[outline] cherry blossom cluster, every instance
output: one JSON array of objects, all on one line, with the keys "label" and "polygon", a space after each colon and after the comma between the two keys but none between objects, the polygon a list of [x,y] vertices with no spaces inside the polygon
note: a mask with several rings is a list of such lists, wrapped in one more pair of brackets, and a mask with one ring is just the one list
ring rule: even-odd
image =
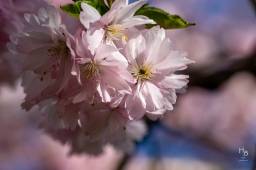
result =
[{"label": "cherry blossom cluster", "polygon": [[173,43],[166,37],[164,28],[156,26],[148,30],[142,29],[145,24],[156,24],[154,20],[142,15],[133,16],[135,12],[145,4],[147,0],[140,0],[129,5],[127,0],[115,0],[107,12],[102,17],[95,8],[85,3],[81,3],[82,10],[79,18],[83,27],[78,28],[74,35],[69,33],[62,21],[59,12],[52,6],[39,9],[37,14],[25,14],[21,21],[22,31],[18,36],[12,37],[12,45],[22,63],[23,73],[22,82],[26,96],[22,106],[26,111],[38,104],[41,112],[48,118],[48,123],[56,130],[50,132],[56,135],[68,131],[69,136],[62,137],[62,141],[68,142],[80,148],[73,147],[73,151],[85,152],[95,154],[100,153],[104,146],[110,144],[120,149],[131,150],[133,141],[141,139],[147,130],[141,118],[145,115],[149,118],[155,120],[163,117],[165,113],[172,110],[177,97],[175,90],[183,88],[188,82],[187,75],[174,74],[176,71],[186,69],[188,64],[194,62],[186,58],[188,53],[173,50]]}]

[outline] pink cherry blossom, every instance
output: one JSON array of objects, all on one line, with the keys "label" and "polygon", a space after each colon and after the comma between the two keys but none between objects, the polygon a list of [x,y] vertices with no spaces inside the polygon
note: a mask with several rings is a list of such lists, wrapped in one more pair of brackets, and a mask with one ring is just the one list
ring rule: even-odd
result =
[{"label": "pink cherry blossom", "polygon": [[[157,24],[146,16],[134,16],[135,12],[145,4],[147,0],[140,0],[129,5],[127,0],[115,0],[112,5],[106,4],[110,9],[102,17],[96,9],[85,2],[80,3],[82,10],[78,19],[73,18],[85,27],[80,28],[75,24],[71,26],[72,32],[77,31],[73,34],[67,31],[66,27],[62,22],[61,16],[55,7],[40,8],[37,14],[25,14],[24,19],[20,19],[20,25],[16,26],[16,22],[4,25],[4,31],[11,34],[7,48],[13,55],[8,58],[22,68],[22,84],[26,96],[21,108],[29,110],[37,104],[41,114],[47,118],[40,125],[44,126],[47,132],[64,143],[69,142],[72,146],[72,152],[77,153],[85,152],[96,155],[102,153],[105,147],[109,145],[126,152],[132,152],[134,142],[142,139],[147,130],[145,123],[141,119],[145,114],[151,119],[155,120],[163,117],[164,113],[173,109],[173,105],[176,101],[176,90],[185,87],[188,82],[186,75],[175,74],[176,71],[186,69],[188,64],[194,62],[187,59],[187,53],[173,50],[171,41],[165,37],[165,31],[158,26],[151,29],[145,34],[138,27],[144,28],[145,24]],[[4,3],[0,2],[0,12],[15,8],[15,4],[11,3],[11,8],[4,8]],[[6,43],[9,37],[4,34],[0,43]],[[8,16],[1,17],[0,24],[8,20]],[[27,11],[21,7],[17,7],[17,13]],[[34,6],[30,2],[26,5]],[[19,20],[15,16],[14,21]]]},{"label": "pink cherry blossom", "polygon": [[74,89],[73,92],[76,91],[72,96],[69,96],[69,98],[73,98],[73,103],[76,103],[84,101],[91,104],[93,103],[95,93],[98,92],[102,98],[102,102],[110,102],[111,98],[113,92],[117,91],[123,93],[130,93],[131,89],[127,82],[134,83],[135,81],[131,74],[126,70],[126,63],[116,59],[113,55],[119,50],[111,46],[104,44],[100,44],[95,53],[91,53],[88,49],[89,42],[87,42],[87,37],[85,32],[82,32],[81,38],[77,38],[76,43],[76,51],[77,55],[75,64],[72,74],[76,75],[77,79],[80,84],[79,86],[76,84],[69,89]]},{"label": "pink cherry blossom", "polygon": [[5,82],[14,83],[15,80],[22,74],[22,70],[20,65],[13,64],[13,63],[17,63],[17,59],[13,62],[13,56],[16,55],[12,53],[13,51],[9,51],[9,47],[6,47],[6,44],[11,40],[12,42],[12,37],[17,35],[22,31],[21,26],[19,23],[19,19],[23,16],[25,12],[33,12],[38,9],[39,4],[40,6],[46,5],[45,4],[43,0],[35,0],[32,4],[30,0],[8,0],[6,1],[1,1],[0,4],[0,26],[1,24],[0,33],[0,67],[1,67],[0,71],[1,79],[0,77],[0,82]]},{"label": "pink cherry blossom", "polygon": [[92,110],[88,111],[85,112],[80,114],[80,118],[83,130],[86,135],[89,136],[91,141],[94,142],[98,140],[102,140],[104,142],[102,143],[109,141],[113,141],[115,137],[114,134],[117,130],[121,128],[123,130],[125,126],[128,119],[121,114],[118,109],[119,108],[112,108],[106,107],[106,104],[102,103],[93,107]]},{"label": "pink cherry blossom", "polygon": [[128,40],[128,37],[123,32],[128,28],[134,26],[146,24],[155,24],[154,21],[145,16],[133,16],[136,11],[146,3],[146,0],[141,0],[134,3],[128,5],[128,0],[116,0],[112,5],[109,11],[102,16],[99,13],[96,9],[85,3],[82,3],[81,6],[83,10],[80,14],[80,20],[83,25],[88,29],[88,35],[92,35],[90,41],[95,42],[88,47],[93,52],[96,47],[102,42],[107,43],[113,45],[113,40],[119,40],[123,39]]},{"label": "pink cherry blossom", "polygon": [[[33,103],[37,103],[41,98],[48,97],[41,95],[44,90],[50,91],[55,93],[59,93],[64,87],[67,83],[71,75],[71,71],[74,60],[75,54],[73,50],[74,46],[74,40],[73,36],[69,34],[65,28],[65,26],[61,24],[61,19],[59,13],[54,7],[50,6],[45,9],[41,8],[38,12],[38,16],[31,14],[25,14],[25,19],[20,21],[23,28],[23,32],[17,37],[16,44],[16,50],[21,53],[27,55],[23,63],[23,71],[29,70],[33,71],[34,75],[34,79],[29,86],[30,91],[27,92],[26,102]],[[23,81],[25,86],[27,85],[26,81]],[[34,95],[36,91],[37,95]],[[50,93],[44,93],[49,95]]]},{"label": "pink cherry blossom", "polygon": [[175,89],[179,89],[186,85],[188,76],[184,75],[177,75],[173,73],[176,71],[185,69],[187,64],[191,63],[192,61],[186,58],[187,54],[186,52],[174,51],[172,49],[172,44],[170,40],[165,37],[165,31],[158,26],[149,30],[144,37],[141,35],[136,38],[129,41],[125,47],[126,56],[129,63],[128,69],[135,78],[136,78],[137,82],[132,88],[132,95],[125,95],[123,106],[126,110],[124,110],[130,119],[140,119],[147,111],[151,118],[160,116],[167,110],[173,110],[172,104],[176,103],[176,98]]}]

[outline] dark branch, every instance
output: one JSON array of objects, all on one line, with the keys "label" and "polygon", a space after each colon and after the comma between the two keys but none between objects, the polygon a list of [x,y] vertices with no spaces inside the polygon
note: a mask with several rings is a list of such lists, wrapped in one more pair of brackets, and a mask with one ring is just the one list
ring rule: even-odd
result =
[{"label": "dark branch", "polygon": [[256,77],[256,51],[252,53],[252,54],[241,59],[235,60],[223,59],[223,61],[219,61],[219,63],[214,64],[210,67],[203,69],[201,68],[197,70],[189,71],[186,74],[190,75],[189,82],[189,86],[198,86],[204,88],[213,90],[216,89],[236,73],[242,71],[246,71],[251,73],[252,74]]},{"label": "dark branch", "polygon": [[256,0],[250,0],[250,1],[254,8],[254,9],[256,13]]}]

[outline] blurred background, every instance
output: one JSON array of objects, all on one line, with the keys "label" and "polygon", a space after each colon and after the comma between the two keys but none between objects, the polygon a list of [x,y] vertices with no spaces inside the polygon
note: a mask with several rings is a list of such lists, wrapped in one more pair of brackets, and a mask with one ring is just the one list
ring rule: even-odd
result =
[{"label": "blurred background", "polygon": [[[141,142],[137,143],[135,151],[129,156],[110,147],[106,148],[104,154],[98,157],[89,156],[84,154],[78,155],[69,155],[69,146],[62,144],[46,135],[39,127],[43,117],[35,107],[29,112],[22,111],[19,106],[25,96],[19,78],[10,80],[11,71],[1,66],[0,75],[0,170],[89,170],[93,169],[102,170],[195,170],[254,170],[256,166],[255,154],[256,150],[256,17],[256,2],[251,0],[149,0],[150,6],[158,7],[172,14],[178,14],[190,22],[196,22],[197,26],[178,30],[168,30],[167,34],[173,43],[176,50],[189,52],[188,57],[197,63],[191,64],[186,72],[181,73],[190,75],[187,91],[178,95],[178,99],[173,111],[162,120],[154,122],[147,120],[148,128],[148,134]],[[72,0],[48,0],[51,4],[57,7]],[[64,22],[69,23],[70,18],[62,13]],[[76,24],[66,24],[69,29],[76,28]],[[0,51],[4,49],[4,40],[1,44]],[[4,18],[0,17],[0,24],[4,23]],[[0,34],[2,40],[4,34]]]}]

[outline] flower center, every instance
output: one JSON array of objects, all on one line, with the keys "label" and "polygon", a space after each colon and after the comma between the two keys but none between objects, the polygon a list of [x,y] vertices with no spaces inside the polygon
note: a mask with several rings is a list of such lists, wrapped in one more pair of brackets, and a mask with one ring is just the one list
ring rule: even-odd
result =
[{"label": "flower center", "polygon": [[98,66],[94,63],[85,63],[85,64],[78,66],[80,67],[81,79],[85,81],[86,80],[92,78],[94,81],[94,79],[99,77],[99,70]]},{"label": "flower center", "polygon": [[152,72],[150,71],[152,70],[151,66],[147,66],[143,65],[139,68],[133,68],[131,72],[132,75],[138,79],[136,80],[149,80],[153,78],[154,76]]},{"label": "flower center", "polygon": [[117,24],[113,24],[115,25],[110,25],[105,28],[106,34],[106,38],[108,39],[115,40],[119,40],[123,37],[127,42],[128,40],[128,39],[123,33],[124,30],[121,25]]},{"label": "flower center", "polygon": [[69,50],[69,49],[66,44],[67,43],[59,39],[58,41],[58,45],[56,46],[50,47],[48,50],[49,53],[51,53],[51,56],[55,56],[59,57],[64,56],[68,56]]}]

